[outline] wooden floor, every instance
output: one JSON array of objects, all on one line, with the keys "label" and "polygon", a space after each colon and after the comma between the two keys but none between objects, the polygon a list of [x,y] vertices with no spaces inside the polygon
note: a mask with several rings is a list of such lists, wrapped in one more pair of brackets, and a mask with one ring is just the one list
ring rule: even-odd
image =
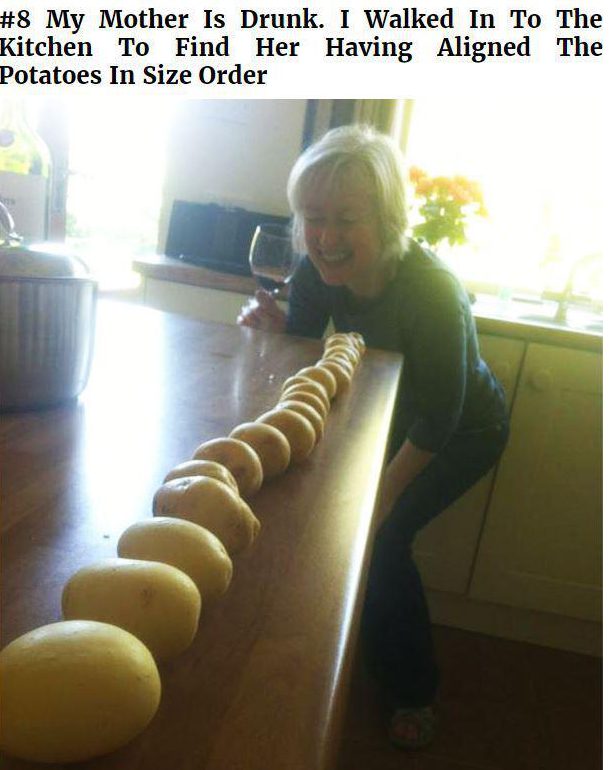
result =
[{"label": "wooden floor", "polygon": [[405,752],[393,748],[387,741],[375,687],[368,677],[359,658],[356,662],[338,769],[344,770],[600,770],[602,730],[602,661],[596,658],[436,626],[434,630],[442,678],[438,701],[439,724],[436,739],[427,749],[417,752]]}]

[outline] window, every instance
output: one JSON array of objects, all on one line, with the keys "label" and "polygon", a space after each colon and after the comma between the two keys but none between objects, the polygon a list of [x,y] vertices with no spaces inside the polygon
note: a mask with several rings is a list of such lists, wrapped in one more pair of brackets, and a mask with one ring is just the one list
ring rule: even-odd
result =
[{"label": "window", "polygon": [[497,99],[461,96],[417,99],[414,104],[408,142],[407,164],[419,167],[434,176],[463,175],[480,183],[488,213],[488,218],[478,218],[469,225],[467,244],[456,247],[440,247],[441,254],[472,288],[523,292],[562,292],[571,274],[574,291],[602,301],[601,258],[602,159],[607,137],[600,101],[540,95],[533,100],[504,98]]},{"label": "window", "polygon": [[[112,100],[81,96],[54,102],[51,109],[62,112],[62,122],[67,128],[68,159],[65,237],[67,250],[82,257],[87,263],[103,289],[125,288],[137,284],[137,277],[131,270],[131,261],[139,256],[156,253],[165,163],[168,122],[172,113],[171,101],[157,98],[121,97]],[[41,113],[45,105],[33,103],[33,107]]]}]

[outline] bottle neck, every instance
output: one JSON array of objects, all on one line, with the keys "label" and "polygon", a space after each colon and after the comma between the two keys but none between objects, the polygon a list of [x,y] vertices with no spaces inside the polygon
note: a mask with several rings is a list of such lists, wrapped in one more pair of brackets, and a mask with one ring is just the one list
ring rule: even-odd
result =
[{"label": "bottle neck", "polygon": [[0,99],[0,171],[9,171],[40,176],[48,178],[50,174],[50,154],[46,145],[29,123],[27,116],[25,103],[22,99]]},{"label": "bottle neck", "polygon": [[25,106],[20,99],[0,99],[0,130],[6,132],[11,131],[15,133],[26,130],[30,133],[32,130],[28,122],[25,111]]}]

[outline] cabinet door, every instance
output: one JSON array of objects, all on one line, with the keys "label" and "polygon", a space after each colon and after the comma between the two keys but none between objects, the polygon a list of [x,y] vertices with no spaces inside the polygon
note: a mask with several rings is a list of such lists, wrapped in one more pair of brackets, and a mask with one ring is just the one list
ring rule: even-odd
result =
[{"label": "cabinet door", "polygon": [[[424,584],[428,587],[444,591],[466,593],[471,574],[474,557],[495,472],[491,472],[418,534],[414,550],[416,561],[421,573]],[[511,404],[524,352],[525,342],[505,338],[481,335],[480,340],[481,353],[505,388],[507,399]]]},{"label": "cabinet door", "polygon": [[156,309],[180,314],[203,320],[221,323],[235,323],[238,314],[242,306],[247,300],[247,296],[233,292],[225,291],[155,279],[147,278],[144,291],[144,303]]},{"label": "cabinet door", "polygon": [[500,463],[479,549],[471,587],[471,597],[590,620],[601,619],[602,419],[602,358],[598,354],[533,344],[528,348],[512,414],[512,433],[508,447]]}]

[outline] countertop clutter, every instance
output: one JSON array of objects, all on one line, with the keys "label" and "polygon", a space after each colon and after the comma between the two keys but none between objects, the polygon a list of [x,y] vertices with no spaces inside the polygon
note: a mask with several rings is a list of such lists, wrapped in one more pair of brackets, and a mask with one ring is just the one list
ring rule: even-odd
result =
[{"label": "countertop clutter", "polygon": [[[199,629],[191,646],[177,657],[159,665],[162,684],[161,706],[147,730],[124,748],[78,767],[195,770],[312,770],[330,767],[337,747],[367,561],[371,519],[380,478],[401,367],[401,356],[369,349],[356,372],[351,387],[333,403],[324,438],[306,461],[266,484],[249,502],[262,527],[254,546],[235,556],[233,581],[226,595],[203,606]],[[116,556],[117,541],[127,527],[152,515],[152,499],[168,470],[188,459],[200,442],[227,435],[237,424],[254,419],[275,405],[284,379],[321,357],[321,342],[262,333],[233,326],[200,322],[138,306],[100,300],[91,380],[78,401],[57,408],[4,415],[0,430],[0,454],[3,470],[3,537],[2,645],[37,627],[59,620],[62,587],[78,569],[103,558]],[[1,768],[40,767],[3,756]]]}]

